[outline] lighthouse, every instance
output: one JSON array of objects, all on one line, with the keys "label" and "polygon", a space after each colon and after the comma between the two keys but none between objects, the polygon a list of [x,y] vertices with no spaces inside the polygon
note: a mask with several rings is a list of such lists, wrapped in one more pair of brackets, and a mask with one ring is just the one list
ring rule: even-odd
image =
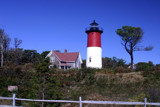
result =
[{"label": "lighthouse", "polygon": [[90,27],[86,28],[86,33],[88,34],[87,47],[87,56],[86,63],[86,67],[95,68],[102,68],[102,55],[101,40],[101,35],[103,32],[102,28],[97,25],[99,24],[95,22],[95,19],[90,25]]}]

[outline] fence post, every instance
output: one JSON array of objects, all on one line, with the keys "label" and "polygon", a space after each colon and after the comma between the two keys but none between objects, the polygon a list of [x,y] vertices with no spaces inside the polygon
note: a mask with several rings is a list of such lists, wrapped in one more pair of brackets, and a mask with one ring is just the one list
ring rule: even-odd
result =
[{"label": "fence post", "polygon": [[13,107],[15,107],[15,99],[16,95],[17,94],[13,93]]},{"label": "fence post", "polygon": [[144,107],[146,107],[147,98],[144,98]]},{"label": "fence post", "polygon": [[79,107],[82,107],[82,101],[81,103],[82,100],[80,96],[79,99]]}]

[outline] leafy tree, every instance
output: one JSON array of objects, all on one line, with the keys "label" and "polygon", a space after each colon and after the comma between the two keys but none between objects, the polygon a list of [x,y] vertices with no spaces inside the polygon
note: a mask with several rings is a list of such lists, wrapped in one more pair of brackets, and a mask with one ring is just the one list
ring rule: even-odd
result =
[{"label": "leafy tree", "polygon": [[107,57],[103,58],[102,59],[102,67],[104,68],[108,68],[112,67],[111,62],[112,59]]},{"label": "leafy tree", "polygon": [[131,68],[133,68],[133,52],[136,51],[143,51],[141,50],[145,51],[149,51],[153,49],[152,48],[154,47],[150,46],[144,48],[140,48],[136,45],[139,43],[140,43],[143,35],[143,30],[139,27],[126,26],[122,26],[122,28],[116,30],[116,33],[120,36],[122,40],[121,44],[125,47],[125,49],[130,56],[131,58]]},{"label": "leafy tree", "polygon": [[124,66],[126,62],[124,59],[120,59],[115,57],[111,58],[105,57],[106,58],[102,58],[102,64],[103,68],[112,68],[120,66]]},{"label": "leafy tree", "polygon": [[44,60],[50,51],[45,51],[41,53],[42,60],[43,58]]},{"label": "leafy tree", "polygon": [[86,60],[82,60],[83,63],[81,64],[81,68],[86,68]]},{"label": "leafy tree", "polygon": [[38,54],[36,50],[24,50],[23,53],[21,61],[23,64],[25,63],[29,63],[38,64],[36,63],[40,62],[41,58],[39,52]]},{"label": "leafy tree", "polygon": [[54,50],[57,52],[62,52],[59,50]]},{"label": "leafy tree", "polygon": [[144,62],[140,62],[136,64],[136,70],[139,71],[153,71],[154,69],[154,65],[150,60],[148,63]]},{"label": "leafy tree", "polygon": [[[51,70],[49,68],[49,59],[46,59],[44,60],[36,66],[37,73],[35,74],[36,88],[37,90],[37,86],[40,93],[37,93],[37,97],[38,95],[42,100],[47,99],[60,99],[61,95],[61,94],[62,93],[58,92],[58,88],[60,85],[60,83],[57,77],[54,76],[53,71],[51,73]],[[48,103],[46,103],[44,104],[42,101],[41,107]],[[56,104],[54,104],[54,106],[59,106]]]},{"label": "leafy tree", "polygon": [[120,66],[124,66],[126,62],[124,59],[118,59],[117,65]]}]

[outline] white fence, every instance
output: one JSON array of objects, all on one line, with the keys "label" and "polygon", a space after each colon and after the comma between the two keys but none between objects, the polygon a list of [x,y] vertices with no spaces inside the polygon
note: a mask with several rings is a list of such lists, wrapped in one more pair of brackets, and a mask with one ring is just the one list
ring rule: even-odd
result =
[{"label": "white fence", "polygon": [[64,103],[78,103],[79,105],[79,107],[82,107],[82,104],[107,104],[122,105],[144,105],[144,107],[146,107],[148,105],[153,105],[160,106],[160,103],[147,102],[147,100],[148,99],[144,98],[144,102],[132,102],[118,101],[88,101],[86,100],[82,101],[81,97],[79,97],[79,101],[64,100],[44,100],[32,99],[28,99],[16,98],[16,96],[17,95],[13,94],[13,97],[0,97],[0,99],[13,100],[13,107],[16,107],[16,103],[15,102],[16,100],[25,101],[40,102],[49,102]]}]

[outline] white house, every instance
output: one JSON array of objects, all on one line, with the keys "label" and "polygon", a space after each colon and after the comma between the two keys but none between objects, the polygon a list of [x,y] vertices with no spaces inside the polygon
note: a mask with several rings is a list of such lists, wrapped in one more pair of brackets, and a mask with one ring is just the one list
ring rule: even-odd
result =
[{"label": "white house", "polygon": [[72,68],[76,68],[80,69],[81,68],[82,60],[79,52],[67,52],[67,51],[66,49],[64,53],[63,53],[52,50],[51,50],[47,56],[45,56],[50,58],[50,61],[51,65],[49,66],[50,68],[54,66],[54,65],[60,69],[64,69],[64,70]]}]

